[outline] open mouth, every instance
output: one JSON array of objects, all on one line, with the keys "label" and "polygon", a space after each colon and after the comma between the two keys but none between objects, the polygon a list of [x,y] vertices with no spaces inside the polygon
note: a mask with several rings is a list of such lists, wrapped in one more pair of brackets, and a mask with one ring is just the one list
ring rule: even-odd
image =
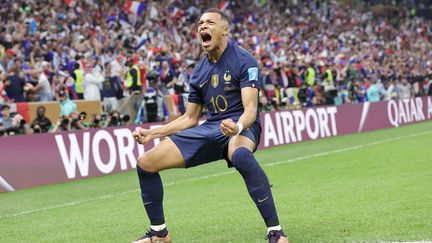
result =
[{"label": "open mouth", "polygon": [[212,37],[211,36],[209,33],[201,33],[201,37],[203,45],[203,46],[207,46],[210,45]]}]

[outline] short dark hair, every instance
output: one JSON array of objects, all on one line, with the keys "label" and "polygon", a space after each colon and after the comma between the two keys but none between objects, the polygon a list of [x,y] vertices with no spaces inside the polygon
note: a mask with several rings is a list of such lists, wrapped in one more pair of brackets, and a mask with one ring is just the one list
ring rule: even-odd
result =
[{"label": "short dark hair", "polygon": [[218,13],[221,17],[224,20],[229,23],[230,22],[228,16],[221,10],[217,8],[210,8],[206,10],[202,13],[202,15],[201,16],[206,13]]},{"label": "short dark hair", "polygon": [[46,109],[44,106],[38,106],[37,109],[38,110],[42,109],[45,113]]},{"label": "short dark hair", "polygon": [[10,109],[10,106],[6,104],[4,104],[1,108],[0,110],[2,111],[6,109]]}]

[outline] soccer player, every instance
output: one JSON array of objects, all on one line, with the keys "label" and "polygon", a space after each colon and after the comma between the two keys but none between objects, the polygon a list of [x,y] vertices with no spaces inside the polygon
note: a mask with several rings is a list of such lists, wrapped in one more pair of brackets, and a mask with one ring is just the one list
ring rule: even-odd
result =
[{"label": "soccer player", "polygon": [[[166,228],[162,203],[163,199],[163,188],[159,172],[165,169],[174,168],[187,168],[222,159],[227,160],[229,166],[235,167],[243,178],[250,196],[255,203],[268,229],[267,239],[273,243],[285,243],[289,241],[280,226],[268,178],[254,157],[253,153],[259,144],[261,129],[257,105],[258,99],[259,70],[256,60],[246,51],[239,47],[228,43],[229,21],[226,15],[218,9],[212,8],[205,11],[200,18],[198,25],[198,31],[201,38],[201,44],[206,54],[194,69],[191,75],[190,91],[186,113],[179,118],[161,127],[151,130],[138,128],[134,131],[133,135],[138,142],[144,144],[152,139],[170,136],[155,147],[138,158],[137,169],[143,203],[151,223],[150,230],[143,236],[136,241],[141,243],[160,242],[171,242],[171,237]],[[204,105],[208,110],[207,119],[202,125],[197,126]]]}]

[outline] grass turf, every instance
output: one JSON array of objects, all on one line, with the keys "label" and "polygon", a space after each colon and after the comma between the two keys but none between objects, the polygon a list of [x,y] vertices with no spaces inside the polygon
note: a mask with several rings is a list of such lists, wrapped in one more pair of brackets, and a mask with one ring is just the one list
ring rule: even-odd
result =
[{"label": "grass turf", "polygon": [[[396,128],[282,146],[257,152],[256,156],[266,171],[273,186],[273,192],[281,223],[292,242],[360,242],[432,240],[432,121]],[[140,236],[149,225],[140,199],[136,174],[132,171],[108,176],[0,194],[0,242],[127,242]],[[223,160],[196,168],[185,170],[178,169],[161,172],[165,187],[165,197],[164,202],[167,224],[174,242],[264,242],[266,230],[257,210],[250,199],[240,176],[232,169],[227,169]]]}]

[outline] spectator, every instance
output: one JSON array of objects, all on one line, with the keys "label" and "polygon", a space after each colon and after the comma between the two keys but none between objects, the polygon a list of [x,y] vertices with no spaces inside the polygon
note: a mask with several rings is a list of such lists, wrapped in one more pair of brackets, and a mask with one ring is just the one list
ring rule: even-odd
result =
[{"label": "spectator", "polygon": [[398,84],[399,94],[399,98],[402,99],[408,99],[413,96],[413,90],[411,85],[406,79],[402,79],[401,83]]},{"label": "spectator", "polygon": [[372,83],[367,90],[367,98],[369,102],[375,102],[380,101],[380,97],[378,85],[376,82],[372,82]]},{"label": "spectator", "polygon": [[[60,90],[58,94],[58,97],[60,102],[61,110],[60,115],[68,117],[71,113],[76,111],[77,110],[77,106],[74,102],[69,99],[68,94],[65,90]],[[63,118],[62,121],[66,119],[64,118]]]},{"label": "spectator", "polygon": [[114,110],[118,110],[118,100],[117,98],[120,92],[122,92],[121,86],[119,85],[118,78],[117,76],[111,76],[113,75],[112,68],[112,64],[111,62],[107,62],[105,66],[105,75],[104,80],[102,84],[102,88],[101,93],[103,101],[104,109],[104,111],[108,112],[108,113]]},{"label": "spectator", "polygon": [[[112,61],[110,63],[111,68],[111,72],[110,76],[112,77],[116,77],[118,79],[118,83],[121,84],[121,78],[119,78],[124,76],[124,72],[123,59],[124,59],[122,55],[120,55]],[[120,98],[119,96],[118,98]]]},{"label": "spectator", "polygon": [[383,100],[384,100],[388,101],[392,99],[396,99],[398,96],[394,85],[394,81],[392,79],[391,81],[384,83],[383,89],[382,92]]},{"label": "spectator", "polygon": [[187,100],[189,92],[189,85],[192,72],[196,64],[192,63],[185,68],[181,69],[178,73],[175,78],[174,93],[179,96],[179,110],[180,114],[184,114],[186,112]]},{"label": "spectator", "polygon": [[[20,69],[18,66],[15,66],[10,68],[10,75],[9,75],[4,83],[5,87],[4,89],[8,98],[10,101],[15,102],[24,102],[26,101],[25,94],[25,90],[28,90],[32,87],[27,83],[25,82],[24,78],[24,74]],[[15,63],[17,64],[20,62],[18,61]]]},{"label": "spectator", "polygon": [[265,64],[260,79],[261,92],[261,96],[263,100],[263,102],[267,104],[271,100],[274,95],[275,97],[275,85],[273,84],[272,77],[271,72],[272,74],[271,65],[272,64]]},{"label": "spectator", "polygon": [[86,67],[85,70],[85,74],[83,78],[83,89],[84,99],[87,100],[101,100],[100,88],[99,88],[104,80],[104,78],[100,72],[96,69],[94,65],[94,61],[90,61]]},{"label": "spectator", "polygon": [[31,128],[33,129],[34,133],[45,133],[49,131],[52,125],[51,121],[45,115],[46,108],[43,106],[39,106],[37,109],[37,117],[33,120],[31,124]]},{"label": "spectator", "polygon": [[48,76],[51,70],[51,64],[45,61],[43,62],[42,63],[42,70],[40,71],[37,85],[33,88],[33,91],[36,92],[36,96],[38,101],[46,102],[51,101],[52,101],[53,97],[52,91],[50,83],[48,79]]},{"label": "spectator", "polygon": [[161,81],[159,89],[163,96],[164,95],[168,95],[174,93],[173,89],[174,83],[175,85],[176,80],[174,80],[174,74],[171,69],[169,64],[168,61],[163,61],[161,66],[160,77],[160,81]]},{"label": "spectator", "polygon": [[358,103],[362,103],[367,101],[367,94],[366,96],[367,89],[364,83],[356,82],[355,83],[355,89],[357,100]]},{"label": "spectator", "polygon": [[[371,5],[371,1],[362,1],[363,8],[347,7],[346,1],[258,1],[246,0],[243,8],[238,8],[232,0],[226,11],[232,21],[231,41],[252,52],[265,68],[260,69],[265,76],[267,88],[263,86],[262,98],[279,105],[297,103],[297,91],[302,82],[310,83],[308,90],[315,88],[317,92],[311,92],[315,104],[332,104],[334,91],[327,89],[334,86],[338,93],[336,97],[344,97],[344,102],[364,102],[366,96],[359,100],[354,86],[347,84],[358,82],[358,87],[371,88],[363,81],[367,79],[377,83],[383,98],[390,99],[380,86],[394,80],[393,86],[389,85],[393,97],[409,97],[401,81],[405,79],[413,87],[410,96],[427,94],[429,87],[419,88],[417,84],[423,82],[430,74],[432,55],[432,21],[411,15],[404,1],[396,1],[397,12],[378,12]],[[175,1],[152,1],[139,17],[124,7],[124,1],[113,1],[102,4],[98,1],[67,1],[60,4],[55,1],[36,1],[19,0],[1,2],[0,17],[7,21],[0,36],[0,78],[3,82],[4,97],[15,102],[33,101],[33,92],[29,92],[32,74],[41,70],[43,61],[48,62],[56,75],[61,70],[67,70],[75,81],[75,90],[78,98],[84,99],[82,83],[88,58],[96,58],[95,72],[100,72],[107,62],[111,63],[111,77],[116,77],[120,88],[116,96],[121,99],[123,92],[123,79],[134,75],[125,72],[125,56],[130,56],[133,63],[139,63],[139,67],[142,87],[138,87],[138,78],[132,90],[144,90],[148,73],[155,65],[161,83],[158,89],[165,95],[172,93],[169,89],[179,82],[181,73],[175,66],[183,67],[200,59],[199,36],[196,32],[196,21],[201,9],[216,5],[219,1]],[[51,95],[60,86],[55,77],[46,76],[51,82]],[[24,4],[31,10],[9,12]],[[264,74],[267,67],[270,71],[269,75]],[[314,87],[317,82],[321,87]],[[177,88],[176,93],[182,92]]]}]

